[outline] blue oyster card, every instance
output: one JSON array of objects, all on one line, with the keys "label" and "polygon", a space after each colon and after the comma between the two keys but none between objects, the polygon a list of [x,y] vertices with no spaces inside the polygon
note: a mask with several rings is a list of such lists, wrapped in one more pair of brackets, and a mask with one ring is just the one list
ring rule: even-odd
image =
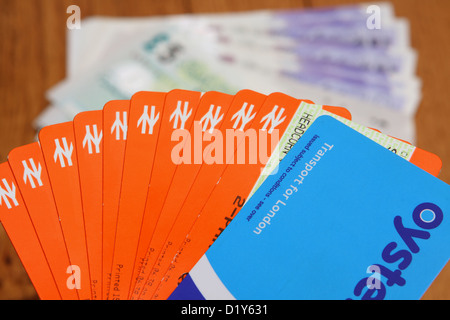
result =
[{"label": "blue oyster card", "polygon": [[172,294],[169,299],[401,299],[419,299],[450,258],[450,186],[329,116],[321,116],[310,128],[279,165],[277,173],[269,177],[249,200],[230,224]]}]

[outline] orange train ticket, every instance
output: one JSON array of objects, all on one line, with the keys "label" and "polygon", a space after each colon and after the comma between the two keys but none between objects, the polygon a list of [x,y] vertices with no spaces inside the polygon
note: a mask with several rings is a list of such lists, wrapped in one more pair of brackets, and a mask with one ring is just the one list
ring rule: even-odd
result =
[{"label": "orange train ticket", "polygon": [[73,122],[66,122],[45,127],[40,130],[39,135],[39,139],[46,166],[53,192],[54,198],[72,266],[73,285],[77,289],[80,299],[84,300],[88,300],[92,299],[88,256],[87,252],[85,226],[81,196],[76,145],[74,135]]},{"label": "orange train ticket", "polygon": [[103,243],[102,247],[103,261],[103,277],[102,281],[103,287],[102,291],[104,300],[108,300],[111,281],[111,271],[114,249],[115,236],[119,203],[120,193],[122,182],[123,165],[127,136],[128,120],[130,100],[114,100],[106,103],[103,109],[103,126],[104,130],[103,153],[103,214]]},{"label": "orange train ticket", "polygon": [[97,300],[102,298],[102,205],[102,190],[103,178],[102,174],[103,152],[103,119],[101,110],[95,110],[78,113],[73,120],[75,139],[75,145],[77,156],[79,171],[81,194],[85,225],[86,240],[90,273],[92,299]]}]

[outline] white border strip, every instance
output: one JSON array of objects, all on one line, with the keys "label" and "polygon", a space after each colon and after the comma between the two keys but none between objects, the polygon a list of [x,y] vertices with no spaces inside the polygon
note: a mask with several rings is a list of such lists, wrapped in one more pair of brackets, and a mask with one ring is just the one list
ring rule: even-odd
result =
[{"label": "white border strip", "polygon": [[195,266],[189,273],[196,286],[206,300],[236,300],[234,296],[227,289],[215,272],[205,254],[200,259]]}]

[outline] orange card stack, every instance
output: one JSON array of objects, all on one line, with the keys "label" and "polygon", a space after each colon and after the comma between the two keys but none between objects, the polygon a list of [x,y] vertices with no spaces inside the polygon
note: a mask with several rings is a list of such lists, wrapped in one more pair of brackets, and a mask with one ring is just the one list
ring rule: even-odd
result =
[{"label": "orange card stack", "polygon": [[41,299],[52,300],[137,300],[166,299],[214,241],[233,219],[267,174],[270,163],[278,163],[318,116],[325,114],[335,117],[433,175],[437,175],[441,167],[441,160],[435,155],[375,130],[351,123],[351,114],[345,108],[317,105],[306,99],[299,99],[280,93],[266,95],[250,90],[243,90],[234,95],[211,91],[207,92],[173,90],[169,92],[138,92],[129,100],[111,100],[100,110],[79,113],[72,121],[45,127],[39,132],[39,141],[12,150],[6,163],[0,164],[0,219]]}]

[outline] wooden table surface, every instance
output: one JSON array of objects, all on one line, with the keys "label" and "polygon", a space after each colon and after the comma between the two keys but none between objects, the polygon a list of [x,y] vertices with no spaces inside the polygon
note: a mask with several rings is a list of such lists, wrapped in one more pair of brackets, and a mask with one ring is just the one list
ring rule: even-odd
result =
[{"label": "wooden table surface", "polygon": [[[45,93],[49,88],[65,78],[66,53],[65,49],[66,21],[68,17],[65,9],[72,4],[77,4],[81,9],[82,18],[92,15],[127,16],[147,16],[183,13],[228,12],[262,9],[278,9],[312,7],[353,3],[362,1],[316,0],[181,0],[152,1],[142,0],[0,0],[0,161],[4,162],[10,149],[32,142],[35,134],[31,124],[36,117],[47,105]],[[439,155],[444,163],[440,178],[450,184],[450,109],[447,104],[450,99],[450,64],[448,60],[450,56],[450,42],[447,37],[450,30],[450,0],[394,0],[396,16],[408,18],[410,22],[412,46],[418,50],[419,57],[417,73],[423,82],[423,98],[416,117],[417,135],[417,146]],[[4,230],[0,227],[0,299],[34,299],[38,298]],[[446,266],[425,294],[423,299],[450,299],[450,266]]]}]

